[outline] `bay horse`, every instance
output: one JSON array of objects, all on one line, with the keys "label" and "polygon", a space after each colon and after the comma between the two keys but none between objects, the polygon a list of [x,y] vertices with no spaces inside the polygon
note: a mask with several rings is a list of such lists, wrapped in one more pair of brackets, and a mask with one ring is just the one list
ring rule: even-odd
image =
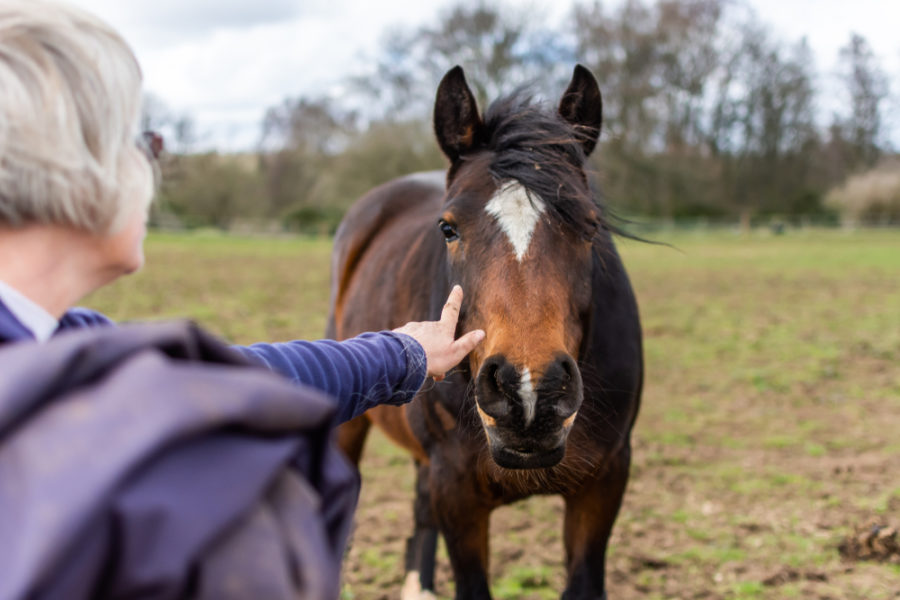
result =
[{"label": "bay horse", "polygon": [[367,331],[396,328],[411,320],[436,320],[454,283],[465,289],[458,333],[480,327],[487,333],[484,342],[441,382],[429,382],[407,406],[379,406],[339,428],[339,444],[358,466],[369,425],[376,423],[392,440],[409,451],[417,468],[413,534],[407,544],[404,599],[432,597],[437,532],[444,537],[454,576],[456,599],[490,598],[488,578],[488,527],[491,510],[535,494],[561,494],[565,501],[564,540],[567,581],[563,599],[605,598],[605,552],[626,486],[630,463],[630,434],[639,406],[643,375],[642,342],[636,299],[611,237],[616,230],[593,195],[583,164],[598,141],[602,118],[601,94],[592,73],[578,64],[556,111],[546,110],[521,90],[494,102],[482,117],[460,66],[448,71],[437,89],[433,124],[438,144],[451,163],[446,173],[417,174],[391,181],[367,193],[348,212],[336,234],[332,266],[331,310],[327,334],[339,340]]}]

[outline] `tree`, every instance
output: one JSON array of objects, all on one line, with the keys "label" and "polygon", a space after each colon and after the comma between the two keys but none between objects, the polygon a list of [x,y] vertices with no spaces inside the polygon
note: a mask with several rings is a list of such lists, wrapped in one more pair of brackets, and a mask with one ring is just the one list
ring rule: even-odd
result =
[{"label": "tree", "polygon": [[417,120],[408,122],[385,121],[373,122],[366,130],[360,133],[351,145],[331,162],[328,173],[323,179],[322,193],[327,194],[332,204],[345,208],[369,189],[395,178],[412,173],[445,168],[446,160],[434,141],[430,124]]},{"label": "tree", "polygon": [[223,155],[211,152],[200,154],[184,155],[179,157],[178,169],[174,177],[160,192],[160,206],[175,215],[185,226],[211,226],[227,230],[236,219],[260,215],[264,208],[259,178],[253,157],[249,155]]},{"label": "tree", "polygon": [[802,207],[817,206],[823,185],[814,183],[820,142],[815,122],[815,92],[812,54],[805,38],[790,46],[772,36],[770,29],[749,13],[737,22],[734,30],[722,34],[722,62],[716,72],[708,144],[711,153],[721,164],[720,191],[747,226],[753,214],[790,214]]},{"label": "tree", "polygon": [[840,75],[845,91],[848,108],[841,125],[844,130],[844,137],[851,143],[852,151],[850,169],[854,170],[873,167],[882,154],[883,117],[882,112],[883,103],[887,99],[889,90],[886,76],[868,43],[863,36],[853,33],[846,46],[839,51],[840,65]]},{"label": "tree", "polygon": [[709,200],[705,198],[710,170],[704,150],[709,79],[719,66],[717,28],[724,8],[721,0],[661,0],[654,3],[638,0],[628,0],[611,11],[598,2],[575,5],[570,23],[575,31],[575,56],[597,75],[603,91],[605,142],[600,167],[605,174],[607,195],[638,212],[674,217],[684,205],[696,212],[708,212]]},{"label": "tree", "polygon": [[704,138],[704,114],[708,82],[719,65],[719,51],[716,33],[724,9],[721,0],[663,0],[657,6],[657,38],[662,85],[664,141],[667,152],[680,152],[688,148],[700,146]]},{"label": "tree", "polygon": [[656,42],[657,24],[652,8],[640,0],[627,0],[613,13],[607,13],[598,1],[589,6],[579,5],[574,6],[572,19],[576,35],[576,56],[598,77],[604,100],[604,125],[609,134],[626,153],[633,155],[649,148],[657,130],[658,118],[653,101],[659,90],[659,48]]},{"label": "tree", "polygon": [[441,77],[456,64],[462,65],[481,108],[503,92],[508,92],[518,85],[540,80],[563,85],[568,74],[571,52],[560,40],[559,34],[539,22],[539,15],[497,3],[480,2],[476,4],[462,3],[452,6],[443,13],[436,24],[423,26],[412,30],[393,30],[384,41],[373,72],[354,80],[356,88],[375,100],[382,110],[370,116],[375,120],[405,121],[430,117],[436,86]]},{"label": "tree", "polygon": [[318,190],[334,156],[345,150],[356,131],[356,114],[337,108],[337,103],[327,98],[312,99],[311,98],[288,99],[267,111],[263,123],[260,145],[259,166],[265,181],[266,191],[266,213],[269,217],[280,218],[303,207],[317,207],[326,202],[318,195]]}]

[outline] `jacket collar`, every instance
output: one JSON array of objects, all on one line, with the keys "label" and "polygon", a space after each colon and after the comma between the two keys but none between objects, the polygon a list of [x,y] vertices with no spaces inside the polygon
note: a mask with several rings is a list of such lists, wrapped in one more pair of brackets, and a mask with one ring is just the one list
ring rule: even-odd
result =
[{"label": "jacket collar", "polygon": [[18,320],[0,299],[0,344],[9,342],[25,340],[35,340],[33,333]]}]

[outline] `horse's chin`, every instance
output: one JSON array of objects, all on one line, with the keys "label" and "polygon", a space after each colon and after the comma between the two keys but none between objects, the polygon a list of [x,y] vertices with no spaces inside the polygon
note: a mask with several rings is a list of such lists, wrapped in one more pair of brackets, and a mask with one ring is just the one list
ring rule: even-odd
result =
[{"label": "horse's chin", "polygon": [[497,465],[506,469],[532,469],[549,468],[558,464],[563,458],[565,454],[565,443],[550,451],[534,452],[525,452],[503,447],[492,446],[491,451],[492,458]]}]

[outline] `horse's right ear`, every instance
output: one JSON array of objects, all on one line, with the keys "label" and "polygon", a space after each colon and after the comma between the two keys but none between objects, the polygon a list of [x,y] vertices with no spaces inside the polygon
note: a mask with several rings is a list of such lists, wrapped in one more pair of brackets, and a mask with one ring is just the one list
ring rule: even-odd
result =
[{"label": "horse's right ear", "polygon": [[434,112],[434,129],[439,146],[454,165],[462,156],[471,151],[480,144],[483,127],[475,98],[467,84],[462,68],[456,65],[442,78],[437,91]]},{"label": "horse's right ear", "polygon": [[585,156],[589,156],[597,144],[602,123],[602,99],[597,81],[588,69],[578,63],[574,70],[573,77],[568,88],[561,99],[558,111],[561,117],[573,126],[583,148]]}]

